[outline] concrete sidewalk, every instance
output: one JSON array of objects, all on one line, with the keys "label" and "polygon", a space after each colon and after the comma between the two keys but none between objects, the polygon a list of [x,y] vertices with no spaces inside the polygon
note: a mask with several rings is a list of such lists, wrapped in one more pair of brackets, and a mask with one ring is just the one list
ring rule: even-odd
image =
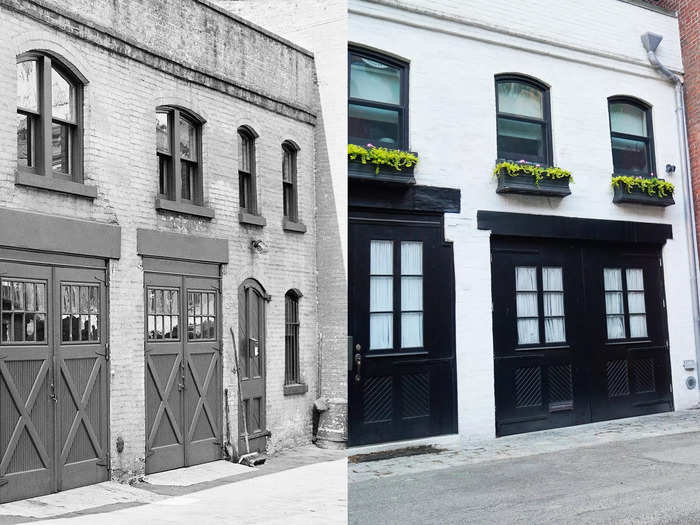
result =
[{"label": "concrete sidewalk", "polygon": [[131,485],[108,482],[35,498],[0,505],[0,525],[33,522],[54,524],[73,523],[137,524],[216,523],[344,523],[347,518],[347,471],[344,451],[329,451],[311,447],[301,447],[273,456],[263,465],[254,469],[222,461],[147,476],[143,482]]}]

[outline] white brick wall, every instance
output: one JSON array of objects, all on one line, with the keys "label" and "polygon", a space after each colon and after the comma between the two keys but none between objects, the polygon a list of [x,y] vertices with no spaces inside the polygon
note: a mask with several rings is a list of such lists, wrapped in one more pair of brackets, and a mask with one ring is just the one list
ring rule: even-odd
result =
[{"label": "white brick wall", "polygon": [[[401,56],[410,61],[410,149],[419,153],[421,160],[416,169],[416,183],[462,189],[462,213],[446,215],[446,237],[454,241],[456,296],[459,433],[465,437],[494,435],[494,387],[489,232],[476,229],[476,213],[478,209],[672,224],[674,237],[663,249],[675,407],[681,409],[698,403],[697,390],[687,390],[681,361],[694,358],[688,262],[683,215],[683,193],[679,172],[666,178],[676,185],[676,205],[665,209],[613,205],[610,178],[612,171],[607,105],[608,96],[624,94],[641,98],[652,105],[657,167],[680,164],[673,86],[660,79],[646,64],[639,34],[649,30],[665,36],[658,55],[673,67],[681,67],[677,21],[671,17],[615,0],[568,1],[536,0],[524,4],[505,0],[367,1],[350,0],[349,41]],[[572,195],[562,199],[497,195],[491,174],[496,156],[496,132],[494,74],[516,72],[531,75],[550,85],[554,163],[573,172]],[[452,19],[393,8],[389,4],[448,13]],[[534,37],[558,43],[537,42]]]},{"label": "white brick wall", "polygon": [[[0,206],[118,224],[122,230],[122,258],[110,264],[111,413],[110,424],[114,475],[126,477],[143,472],[144,439],[143,270],[135,249],[137,227],[229,239],[230,259],[223,275],[224,385],[231,393],[231,423],[234,440],[238,421],[232,345],[227,329],[238,326],[238,286],[248,277],[256,278],[273,297],[267,308],[267,418],[272,450],[311,441],[311,406],[315,398],[317,375],[317,328],[315,152],[315,127],[305,123],[173,76],[51,28],[0,7]],[[85,183],[98,186],[98,197],[94,201],[16,186],[15,89],[15,55],[33,49],[52,50],[69,60],[90,80],[85,89]],[[204,201],[217,212],[212,221],[159,213],[154,208],[158,180],[154,125],[155,107],[164,103],[186,106],[206,119],[203,131]],[[237,128],[245,123],[253,127],[260,136],[256,142],[259,209],[268,221],[263,230],[238,224]],[[304,295],[300,302],[301,375],[310,388],[306,395],[284,396],[284,294],[291,288],[298,288]],[[299,215],[309,230],[303,235],[282,231],[281,143],[289,138],[301,147],[298,155]],[[310,59],[304,54],[295,67],[279,69],[273,80],[290,94],[291,102],[308,105],[317,101],[313,77],[296,83],[296,75],[313,75],[313,71],[300,65]],[[246,56],[263,64],[275,50],[260,38],[257,49]],[[264,87],[270,75],[249,69],[247,80],[251,85]],[[172,45],[166,52],[177,54],[178,47],[187,46],[187,40],[173,37],[172,42],[148,42],[153,47]],[[265,255],[254,255],[249,248],[251,239],[263,239],[271,249]],[[125,440],[125,451],[118,455],[113,445],[119,435]],[[300,53],[290,46],[285,51],[291,60]],[[236,31],[236,24],[229,20],[230,31]]]}]

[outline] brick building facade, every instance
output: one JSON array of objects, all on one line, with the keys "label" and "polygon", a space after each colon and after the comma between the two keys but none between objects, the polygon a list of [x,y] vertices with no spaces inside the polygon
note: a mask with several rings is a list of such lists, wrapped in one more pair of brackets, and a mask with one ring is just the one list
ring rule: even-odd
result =
[{"label": "brick building facade", "polygon": [[[3,282],[3,336],[0,357],[0,502],[111,478],[126,479],[148,472],[220,458],[228,442],[243,449],[231,329],[236,332],[253,446],[271,451],[312,441],[312,406],[318,397],[322,343],[319,333],[318,232],[338,238],[338,224],[322,222],[335,213],[333,200],[316,197],[325,173],[317,168],[317,151],[326,147],[316,129],[321,117],[313,54],[204,0],[110,2],[99,0],[71,2],[1,0],[0,5],[2,123],[0,137],[0,278]],[[342,427],[333,439],[342,440]]]}]

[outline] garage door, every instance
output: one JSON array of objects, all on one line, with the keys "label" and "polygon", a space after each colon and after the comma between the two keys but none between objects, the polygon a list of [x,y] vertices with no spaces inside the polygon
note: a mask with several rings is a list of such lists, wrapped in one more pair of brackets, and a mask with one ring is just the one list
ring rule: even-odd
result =
[{"label": "garage door", "polygon": [[673,410],[663,282],[663,271],[660,247],[655,245],[564,241],[546,241],[492,237],[492,276],[496,410],[497,434],[502,435]]},{"label": "garage door", "polygon": [[[104,262],[35,255],[36,259],[61,261],[61,265],[24,262],[0,261],[0,503],[108,480],[108,389],[106,329],[107,316]],[[93,268],[68,266],[78,261]]]},{"label": "garage door", "polygon": [[[146,412],[146,473],[152,473],[221,459],[222,403],[220,302],[218,265],[191,264],[184,267],[177,264],[169,265],[145,260],[144,265],[164,270],[147,272],[145,279],[146,328],[145,360]],[[181,274],[173,274],[171,270],[179,270]]]}]

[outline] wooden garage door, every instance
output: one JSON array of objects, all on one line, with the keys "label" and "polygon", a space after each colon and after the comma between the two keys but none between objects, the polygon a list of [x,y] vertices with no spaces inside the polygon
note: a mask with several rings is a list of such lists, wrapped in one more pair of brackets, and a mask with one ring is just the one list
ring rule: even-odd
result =
[{"label": "wooden garage door", "polygon": [[108,480],[108,394],[106,330],[106,293],[104,269],[85,269],[0,261],[0,503]]}]

